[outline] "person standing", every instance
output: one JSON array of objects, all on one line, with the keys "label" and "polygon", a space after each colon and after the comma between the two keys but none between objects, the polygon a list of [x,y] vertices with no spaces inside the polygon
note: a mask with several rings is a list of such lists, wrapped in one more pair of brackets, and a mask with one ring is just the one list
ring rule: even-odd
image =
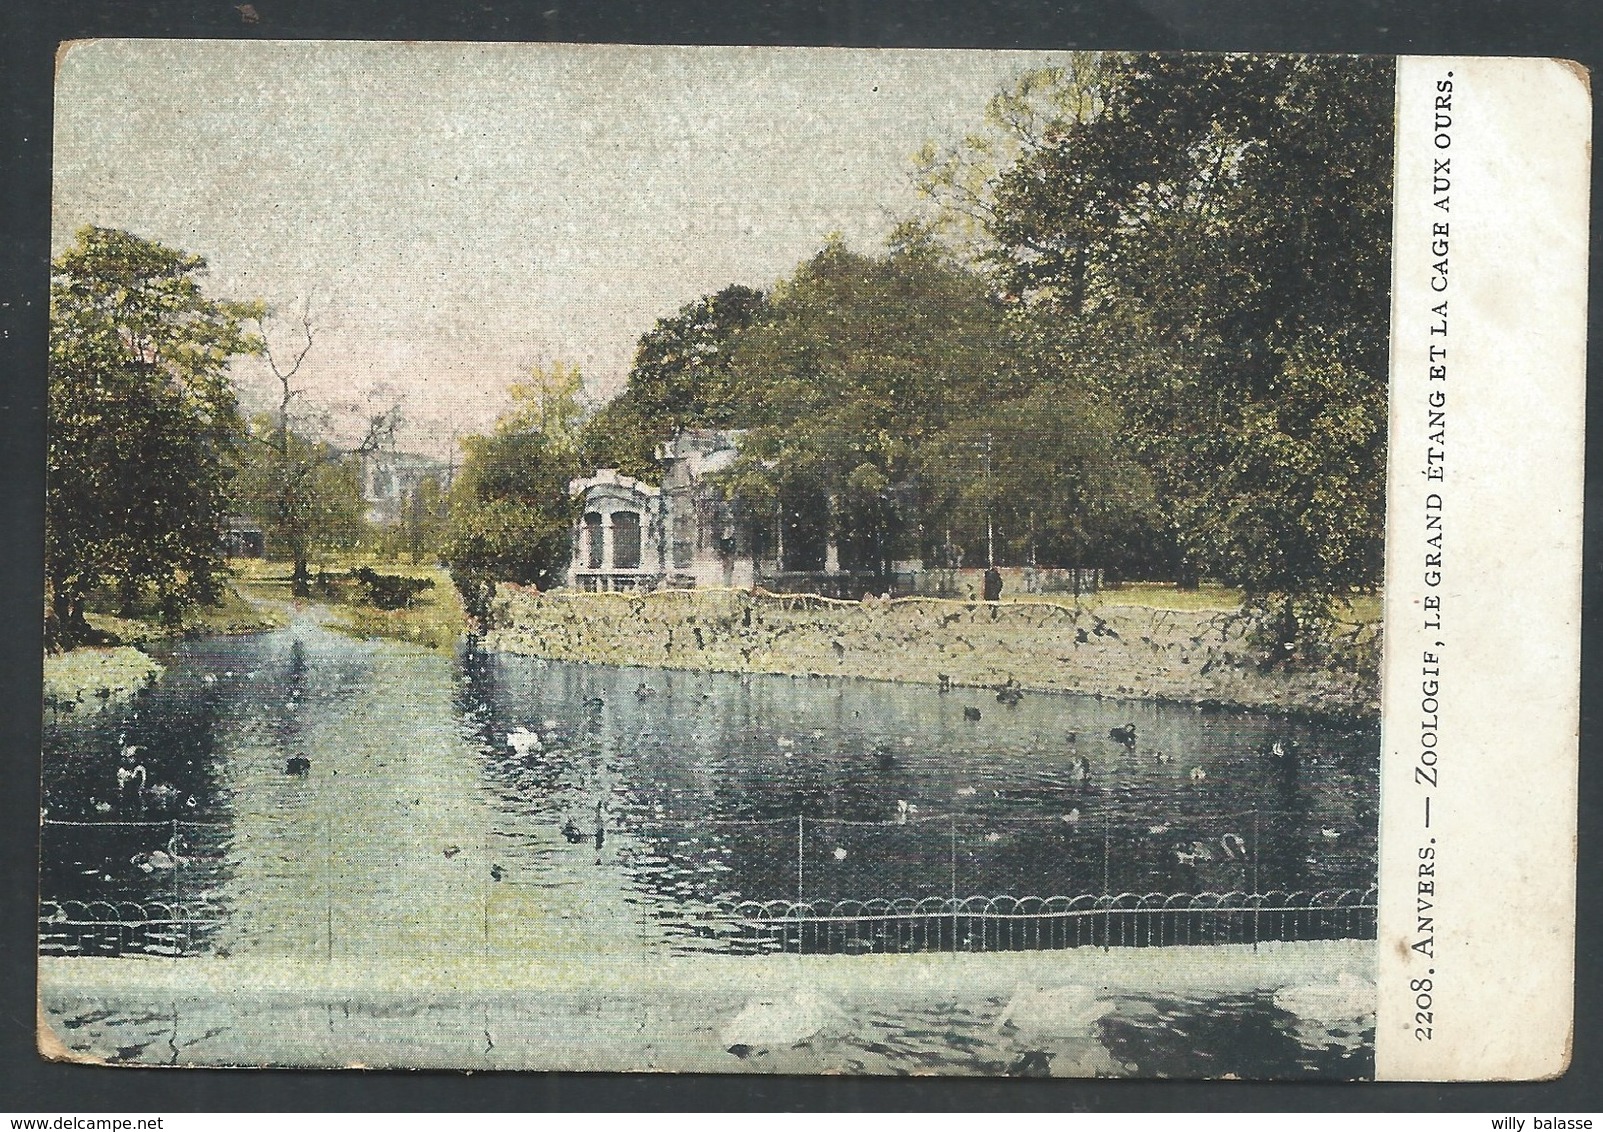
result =
[{"label": "person standing", "polygon": [[985,572],[983,579],[983,595],[986,602],[998,601],[1002,592],[1003,584],[1002,577],[996,565],[992,563]]}]

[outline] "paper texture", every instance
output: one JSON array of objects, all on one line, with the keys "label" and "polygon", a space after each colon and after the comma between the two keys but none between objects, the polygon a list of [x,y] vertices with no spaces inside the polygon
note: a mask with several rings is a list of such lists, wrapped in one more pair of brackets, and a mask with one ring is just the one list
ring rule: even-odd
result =
[{"label": "paper texture", "polygon": [[1573,1013],[1575,808],[1584,399],[1589,93],[1586,74],[1560,61],[1404,58],[1398,74],[1391,460],[1389,476],[1380,931],[1381,991],[1377,1030],[1377,1074],[1388,1079],[1520,1079],[1558,1075],[1568,1064]]}]

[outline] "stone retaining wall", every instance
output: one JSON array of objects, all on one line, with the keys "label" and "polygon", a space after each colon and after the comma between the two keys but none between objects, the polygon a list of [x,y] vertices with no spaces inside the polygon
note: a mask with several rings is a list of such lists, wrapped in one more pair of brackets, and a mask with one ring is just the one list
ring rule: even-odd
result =
[{"label": "stone retaining wall", "polygon": [[984,687],[1015,681],[1025,689],[1218,704],[1281,711],[1370,716],[1379,712],[1375,682],[1350,671],[1262,672],[1240,626],[1226,614],[1027,600],[986,603],[916,597],[858,603],[801,595],[751,595],[741,591],[670,591],[647,594],[534,593],[503,584],[493,602],[487,648],[558,660],[699,670],[840,676],[935,684],[945,675],[954,685]]}]

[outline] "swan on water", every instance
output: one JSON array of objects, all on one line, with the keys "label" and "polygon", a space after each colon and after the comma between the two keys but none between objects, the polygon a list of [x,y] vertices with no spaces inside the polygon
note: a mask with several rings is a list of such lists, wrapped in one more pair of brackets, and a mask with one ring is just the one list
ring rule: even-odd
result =
[{"label": "swan on water", "polygon": [[846,859],[848,855],[847,850],[842,847],[838,846],[834,848],[832,855],[836,861],[842,861]]},{"label": "swan on water", "polygon": [[540,735],[536,732],[525,727],[520,727],[506,734],[506,745],[521,757],[542,749],[543,744]]},{"label": "swan on water", "polygon": [[1245,860],[1247,856],[1247,848],[1245,840],[1241,835],[1231,832],[1220,837],[1220,844],[1227,858],[1231,860]]},{"label": "swan on water", "polygon": [[1376,986],[1363,978],[1349,972],[1341,972],[1334,981],[1287,985],[1275,991],[1271,999],[1275,1006],[1299,1017],[1331,1021],[1365,1019],[1374,1012],[1376,1005]]},{"label": "swan on water", "polygon": [[977,788],[970,786],[965,786],[957,789],[955,793],[957,797],[967,797],[977,795]]},{"label": "swan on water", "polygon": [[832,1002],[811,991],[798,990],[787,999],[761,999],[748,1002],[738,1014],[721,1028],[720,1041],[726,1050],[743,1059],[773,1049],[787,1049],[806,1044],[830,1033],[842,1030],[847,1020],[845,1013]]},{"label": "swan on water", "polygon": [[1072,808],[1068,813],[1060,816],[1062,821],[1071,825],[1077,825],[1080,820],[1080,811],[1076,808]]},{"label": "swan on water", "polygon": [[1148,833],[1154,835],[1161,835],[1169,832],[1172,827],[1171,823],[1165,823],[1148,826]]},{"label": "swan on water", "polygon": [[1199,784],[1205,780],[1207,776],[1205,771],[1200,765],[1192,768],[1189,774],[1190,779],[1193,784]]},{"label": "swan on water", "polygon": [[1109,1011],[1110,1004],[1101,999],[1096,987],[1074,984],[1051,987],[1021,984],[1016,987],[1008,1004],[990,1028],[997,1034],[1010,1027],[1018,1038],[1029,1039],[1041,1037],[1075,1037],[1088,1035],[1097,1022]]},{"label": "swan on water", "polygon": [[1287,752],[1282,742],[1277,738],[1271,745],[1271,753],[1274,758],[1280,759],[1284,758]]},{"label": "swan on water", "polygon": [[1339,838],[1340,834],[1338,830],[1330,826],[1322,826],[1320,831],[1322,836],[1327,839],[1334,839]]},{"label": "swan on water", "polygon": [[161,849],[157,849],[149,852],[136,854],[130,858],[130,862],[143,872],[148,873],[159,870],[169,870],[175,868],[179,860],[173,855]]}]

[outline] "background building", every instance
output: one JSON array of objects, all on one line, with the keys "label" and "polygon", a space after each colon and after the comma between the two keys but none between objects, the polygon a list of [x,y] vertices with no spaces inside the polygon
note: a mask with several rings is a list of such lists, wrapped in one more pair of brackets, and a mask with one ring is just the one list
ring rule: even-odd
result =
[{"label": "background building", "polygon": [[379,526],[394,526],[402,521],[426,480],[433,479],[443,496],[450,488],[451,468],[445,461],[422,455],[398,452],[377,451],[362,454],[361,491],[367,521]]}]

